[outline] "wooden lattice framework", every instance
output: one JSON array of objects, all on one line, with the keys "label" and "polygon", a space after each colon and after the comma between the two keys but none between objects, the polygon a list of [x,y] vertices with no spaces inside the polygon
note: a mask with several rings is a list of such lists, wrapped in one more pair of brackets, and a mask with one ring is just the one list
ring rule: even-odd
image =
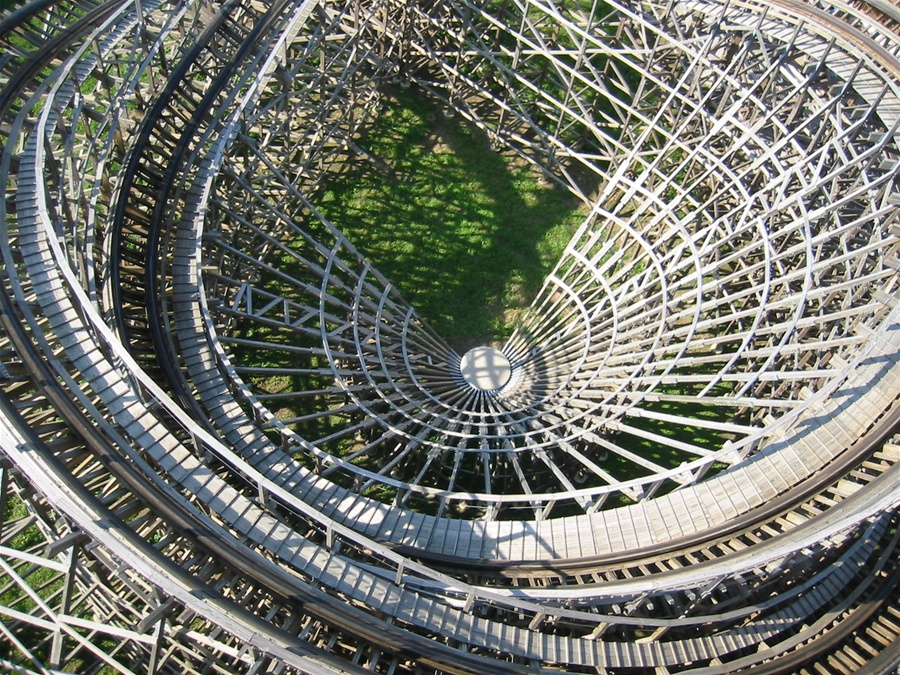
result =
[{"label": "wooden lattice framework", "polygon": [[[885,3],[724,2],[475,1],[65,2],[28,3],[0,19],[4,210],[0,343],[0,507],[0,660],[18,672],[544,672],[730,672],[755,665],[769,672],[799,672],[807,660],[831,672],[897,667],[897,408],[900,395],[900,229],[899,224],[900,12]],[[585,220],[504,346],[512,376],[496,391],[474,388],[460,373],[461,354],[433,330],[317,206],[323,188],[355,162],[379,162],[360,143],[392,87],[412,88],[481,131],[495,150],[517,155],[584,202]],[[283,375],[292,385],[274,394],[257,384],[264,375]]]}]

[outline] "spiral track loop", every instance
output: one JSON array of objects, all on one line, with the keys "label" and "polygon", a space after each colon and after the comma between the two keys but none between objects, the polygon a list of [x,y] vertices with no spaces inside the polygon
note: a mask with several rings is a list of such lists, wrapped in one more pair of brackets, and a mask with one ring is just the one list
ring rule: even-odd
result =
[{"label": "spiral track loop", "polygon": [[[0,127],[6,228],[0,235],[0,665],[17,672],[588,673],[885,673],[900,668],[897,508],[900,480],[900,11],[886,2],[514,0],[510,2],[90,0],[35,0],[0,18]],[[586,217],[507,341],[465,352],[434,330],[321,209],[324,189],[354,162],[384,163],[365,150],[363,140],[396,88],[411,89],[579,199]]]}]

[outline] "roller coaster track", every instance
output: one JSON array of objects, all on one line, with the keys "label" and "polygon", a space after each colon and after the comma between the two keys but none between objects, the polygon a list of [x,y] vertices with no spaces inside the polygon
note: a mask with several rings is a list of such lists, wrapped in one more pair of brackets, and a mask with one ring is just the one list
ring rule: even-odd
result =
[{"label": "roller coaster track", "polygon": [[[30,3],[0,19],[0,128],[7,228],[0,236],[0,512],[0,665],[15,672],[297,672],[888,673],[900,668],[897,515],[900,449],[900,59],[896,9],[883,3],[730,2],[634,3],[324,2],[64,2]],[[518,156],[583,201],[587,217],[505,346],[486,352],[509,368],[501,381],[468,377],[465,357],[435,332],[316,205],[322,190],[349,162],[381,162],[362,147],[366,130],[398,82],[430,98],[483,132],[496,150]],[[273,395],[258,380],[273,373],[290,376],[293,388]],[[281,365],[260,369],[247,353]],[[290,420],[269,405],[295,407]]]}]

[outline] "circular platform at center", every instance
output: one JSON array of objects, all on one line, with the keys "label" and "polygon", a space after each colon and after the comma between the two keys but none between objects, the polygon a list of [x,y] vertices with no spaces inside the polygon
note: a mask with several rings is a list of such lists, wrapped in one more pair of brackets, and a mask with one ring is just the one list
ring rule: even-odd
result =
[{"label": "circular platform at center", "polygon": [[501,388],[509,381],[512,371],[510,361],[498,350],[491,347],[482,346],[471,349],[462,356],[460,363],[461,373],[465,382],[477,390],[490,391]]}]

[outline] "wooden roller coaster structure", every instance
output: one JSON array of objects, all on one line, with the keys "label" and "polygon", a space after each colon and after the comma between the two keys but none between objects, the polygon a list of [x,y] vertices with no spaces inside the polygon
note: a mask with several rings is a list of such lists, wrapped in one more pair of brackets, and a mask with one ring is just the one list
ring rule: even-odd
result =
[{"label": "wooden roller coaster structure", "polygon": [[[0,15],[0,174],[5,187],[0,283],[0,668],[19,673],[788,673],[892,673],[900,669],[900,183],[900,11],[890,2],[763,0],[274,0],[33,0]],[[484,137],[486,150],[517,157],[581,202],[586,216],[507,341],[464,354],[430,326],[321,209],[324,189],[354,162],[378,162],[363,142],[392,91],[409,88]],[[276,392],[261,384],[273,376],[287,383]]]}]

